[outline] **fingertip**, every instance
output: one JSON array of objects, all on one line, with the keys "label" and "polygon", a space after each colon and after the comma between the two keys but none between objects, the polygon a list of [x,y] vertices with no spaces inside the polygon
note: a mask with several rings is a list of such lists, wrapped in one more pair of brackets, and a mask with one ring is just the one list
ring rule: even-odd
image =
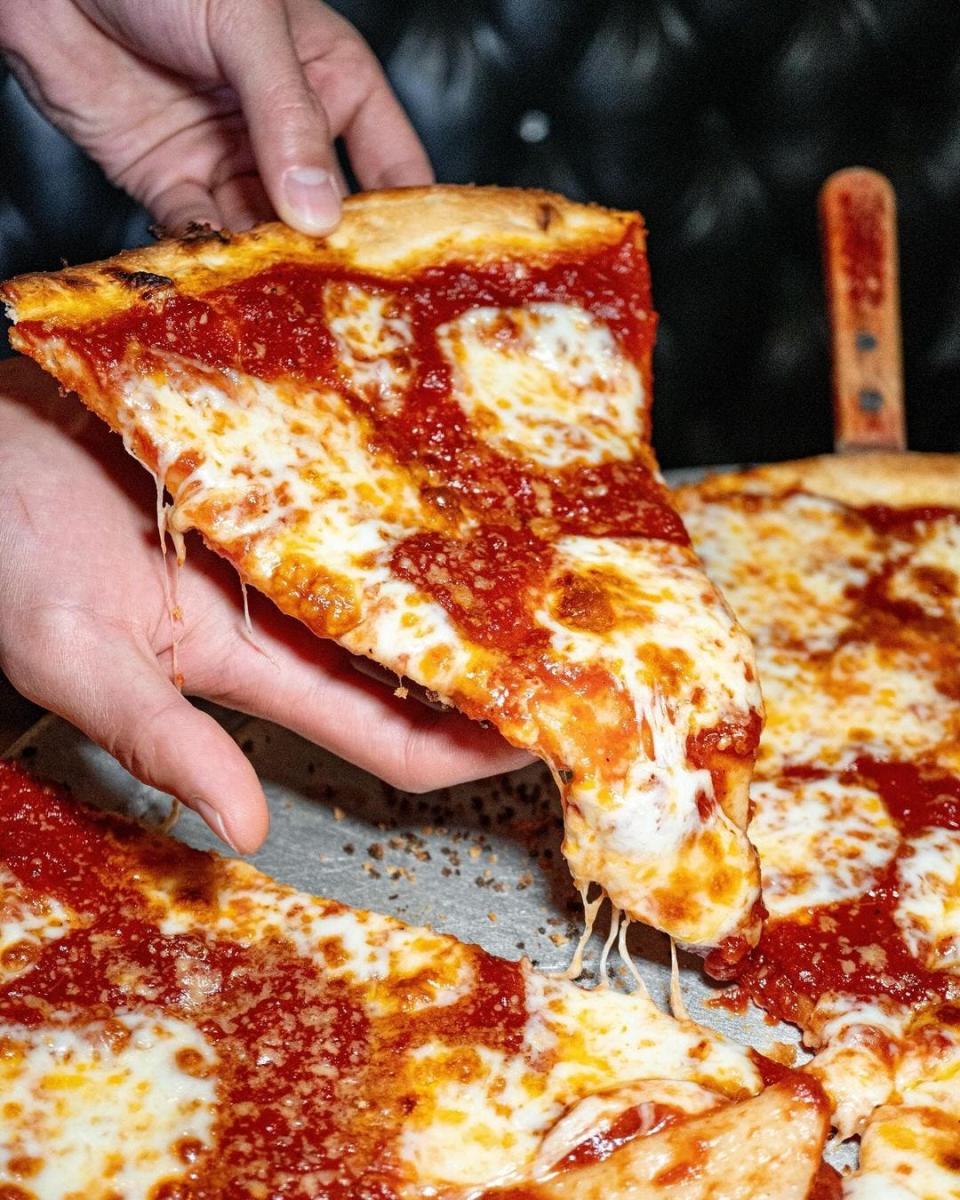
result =
[{"label": "fingertip", "polygon": [[295,166],[284,171],[280,183],[280,200],[277,207],[280,215],[287,224],[311,236],[323,236],[331,232],[339,222],[341,215],[341,200],[335,177],[331,171],[319,166]]},{"label": "fingertip", "polygon": [[215,835],[238,854],[251,854],[262,845],[269,829],[269,813],[266,797],[255,769],[228,732],[210,715],[197,708],[184,698],[178,696],[178,703],[169,709],[163,724],[162,739],[156,740],[150,783],[174,794],[200,815]]},{"label": "fingertip", "polygon": [[233,851],[242,855],[252,854],[258,850],[265,839],[269,821],[264,801],[262,818],[258,819],[259,814],[253,813],[254,820],[248,813],[231,814],[229,820],[217,801],[212,801],[200,796],[191,796],[183,802],[201,817],[213,833]]}]

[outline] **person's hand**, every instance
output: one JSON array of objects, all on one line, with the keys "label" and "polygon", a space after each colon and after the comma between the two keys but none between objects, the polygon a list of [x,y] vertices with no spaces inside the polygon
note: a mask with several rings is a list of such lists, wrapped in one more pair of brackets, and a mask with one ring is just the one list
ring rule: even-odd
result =
[{"label": "person's hand", "polygon": [[172,232],[195,222],[241,229],[274,214],[308,234],[326,234],[338,223],[342,185],[332,140],[342,135],[355,176],[365,189],[428,183],[432,177],[427,157],[370,50],[349,23],[315,0],[0,0],[0,48],[35,105],[103,167],[109,177],[143,204]]},{"label": "person's hand", "polygon": [[[172,683],[171,622],[165,601],[153,486],[147,473],[122,452],[119,440],[28,360],[0,363],[0,668],[29,699],[67,718],[115,756],[142,781],[173,794],[200,813],[215,832],[243,852],[254,850],[268,828],[266,803],[256,775],[239,748],[217,722],[190,703]],[[346,652],[314,635],[259,596],[249,595],[256,642],[245,632],[239,579],[233,570],[191,538],[178,586],[183,618],[178,656],[184,691],[281,723],[406,790],[424,790],[512,769],[529,761],[529,756],[458,714],[436,712],[358,674]]]}]

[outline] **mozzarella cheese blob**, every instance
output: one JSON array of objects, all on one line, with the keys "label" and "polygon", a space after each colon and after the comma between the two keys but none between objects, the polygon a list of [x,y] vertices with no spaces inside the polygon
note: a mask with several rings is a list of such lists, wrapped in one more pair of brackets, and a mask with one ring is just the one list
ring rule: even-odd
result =
[{"label": "mozzarella cheese blob", "polygon": [[609,329],[580,307],[556,303],[536,303],[520,309],[477,307],[437,330],[439,342],[454,371],[454,394],[485,440],[504,453],[530,459],[550,468],[633,457],[641,445],[644,429],[645,396],[638,369],[619,352]]},{"label": "mozzarella cheese blob", "polygon": [[931,828],[909,839],[898,862],[899,900],[896,910],[896,919],[912,952],[932,970],[945,970],[960,973],[960,831],[941,828]]},{"label": "mozzarella cheese blob", "polygon": [[785,777],[774,780],[757,779],[750,790],[755,811],[748,831],[760,856],[764,902],[773,917],[783,917],[819,905],[830,904],[862,895],[896,852],[900,836],[880,797],[868,787],[834,778]]},{"label": "mozzarella cheese blob", "polygon": [[162,1183],[175,1183],[208,1146],[216,1112],[216,1056],[197,1028],[170,1016],[139,1011],[84,1025],[47,1023],[35,1028],[0,1023],[0,1193],[4,1184],[27,1189],[26,1195],[48,1200],[77,1196],[89,1200],[146,1197]]},{"label": "mozzarella cheese blob", "polygon": [[72,927],[74,920],[68,910],[55,899],[14,887],[15,879],[0,862],[0,986],[33,967],[45,942],[58,940]]}]

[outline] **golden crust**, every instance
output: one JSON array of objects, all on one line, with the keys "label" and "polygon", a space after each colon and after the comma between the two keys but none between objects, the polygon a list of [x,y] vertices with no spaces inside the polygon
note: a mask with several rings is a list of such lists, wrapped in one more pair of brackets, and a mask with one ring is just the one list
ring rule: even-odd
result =
[{"label": "golden crust", "polygon": [[77,324],[125,309],[151,293],[158,295],[174,281],[179,291],[196,295],[281,262],[307,262],[348,266],[352,269],[396,277],[452,260],[479,263],[514,253],[534,262],[540,256],[616,243],[632,227],[642,249],[644,233],[640,215],[572,202],[551,192],[489,187],[438,185],[358,194],[345,200],[341,225],[327,238],[311,238],[275,221],[244,232],[166,240],[149,247],[123,252],[99,263],[67,268],[60,272],[26,274],[0,285],[0,296],[14,322],[55,317],[60,324]]},{"label": "golden crust", "polygon": [[744,471],[710,476],[699,484],[677,490],[681,493],[691,491],[706,499],[717,498],[740,492],[771,494],[802,490],[855,506],[882,504],[905,507],[920,506],[960,507],[960,455],[908,452],[898,453],[874,452],[845,455],[827,455],[763,466]]}]

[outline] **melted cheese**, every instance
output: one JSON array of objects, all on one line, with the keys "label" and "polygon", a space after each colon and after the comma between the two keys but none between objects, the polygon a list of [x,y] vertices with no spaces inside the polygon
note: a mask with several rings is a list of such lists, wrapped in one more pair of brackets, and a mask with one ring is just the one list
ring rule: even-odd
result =
[{"label": "melted cheese", "polygon": [[755,644],[767,710],[767,723],[758,758],[758,774],[771,778],[790,763],[845,768],[862,754],[880,758],[923,757],[960,770],[960,708],[946,702],[934,669],[919,669],[914,644],[885,643],[857,626],[862,589],[892,563],[895,570],[880,593],[890,599],[908,599],[935,615],[945,615],[953,603],[957,532],[953,522],[928,522],[917,545],[876,534],[865,519],[838,502],[801,493],[777,497],[750,495],[706,501],[689,491],[680,498],[682,511],[692,538],[711,575],[722,588]]},{"label": "melted cheese", "polygon": [[[232,865],[228,884],[218,892],[218,911],[199,922],[196,909],[170,903],[168,894],[158,888],[143,887],[153,902],[166,908],[159,928],[169,937],[205,929],[220,933],[241,944],[250,945],[275,937],[291,943],[298,955],[310,960],[322,959],[326,978],[346,980],[367,989],[367,1002],[372,1010],[383,1014],[402,1003],[407,1012],[415,1008],[451,1005],[469,993],[475,982],[471,958],[465,947],[429,930],[412,928],[375,913],[351,909],[277,885],[239,863]],[[404,982],[417,981],[417,992],[402,991]]]},{"label": "melted cheese", "polygon": [[787,777],[774,780],[756,780],[750,791],[755,808],[749,834],[760,856],[764,902],[773,917],[783,917],[813,906],[832,903],[862,895],[897,851],[899,835],[881,799],[869,788],[830,777],[815,780]]},{"label": "melted cheese", "polygon": [[960,1196],[960,1166],[957,1159],[957,1146],[960,1139],[960,1120],[939,1110],[902,1106],[881,1108],[874,1116],[862,1140],[860,1172],[844,1185],[843,1200],[957,1200]]},{"label": "melted cheese", "polygon": [[931,969],[960,972],[960,832],[941,828],[931,828],[909,839],[897,866],[900,897],[896,909],[896,920],[912,952]]},{"label": "melted cheese", "polygon": [[[756,810],[749,830],[760,854],[765,900],[773,916],[802,922],[804,911],[862,895],[896,854],[899,898],[895,916],[909,947],[931,968],[951,969],[960,947],[960,834],[932,828],[904,842],[879,796],[871,788],[837,778],[861,756],[887,761],[918,760],[956,771],[960,764],[960,710],[952,700],[950,676],[941,678],[938,640],[948,637],[934,622],[955,620],[959,536],[955,521],[922,522],[913,533],[877,533],[863,515],[840,504],[807,495],[734,494],[711,501],[690,490],[680,504],[697,549],[755,642],[768,716],[751,793]],[[960,1111],[954,1080],[956,1070],[942,1016],[929,1016],[930,1036],[918,1029],[911,1009],[888,1002],[826,992],[804,1018],[804,1041],[818,1051],[809,1069],[821,1079],[834,1104],[834,1120],[842,1137],[864,1131],[862,1173],[847,1183],[843,1195],[863,1199],[954,1195],[955,1178],[936,1164],[936,1139],[924,1141],[928,1114]],[[789,770],[808,766],[837,772],[823,778]],[[930,620],[910,624],[915,613]]]},{"label": "melted cheese", "polygon": [[758,771],[769,776],[787,765],[813,763],[835,768],[849,767],[859,755],[884,758],[935,756],[947,767],[960,764],[960,711],[947,705],[932,673],[917,669],[916,657],[907,649],[896,650],[861,641],[850,641],[826,658],[810,660],[801,646],[791,653],[761,652],[761,676],[769,716],[758,759]]},{"label": "melted cheese", "polygon": [[862,587],[882,559],[876,537],[865,523],[850,519],[847,509],[831,500],[799,493],[772,501],[759,497],[705,503],[689,490],[681,499],[684,522],[713,579],[729,598],[738,616],[759,647],[795,650],[800,642],[808,653],[833,650],[855,606],[850,592]]},{"label": "melted cheese", "polygon": [[454,367],[455,397],[485,440],[508,455],[517,455],[553,468],[580,462],[593,464],[611,459],[629,459],[637,452],[643,435],[645,400],[639,372],[618,350],[610,330],[579,307],[554,303],[535,303],[521,309],[475,308],[436,331],[440,344]]},{"label": "melted cheese", "polygon": [[0,862],[0,986],[33,967],[45,943],[57,940],[66,934],[75,922],[74,916],[54,898],[28,892],[19,885],[7,869]]},{"label": "melted cheese", "polygon": [[[175,955],[153,950],[166,963],[175,957],[177,1018],[150,1009],[160,1001],[139,973],[124,979],[119,955],[107,963],[111,988],[121,988],[141,1007],[105,1023],[54,1014],[36,1029],[0,1028],[0,1114],[0,1183],[28,1159],[39,1161],[28,1184],[42,1198],[67,1195],[66,1179],[84,1196],[133,1200],[186,1169],[185,1142],[226,1153],[217,1137],[217,1077],[230,1075],[200,1031],[205,1018],[216,1012],[223,981],[212,957],[202,951],[205,939],[268,951],[274,962],[302,961],[319,991],[349,985],[349,1008],[370,1031],[370,1047],[391,1045],[390,1062],[370,1062],[379,1087],[393,1097],[382,1116],[391,1161],[400,1169],[399,1195],[421,1195],[424,1186],[488,1187],[503,1179],[529,1177],[552,1130],[575,1111],[598,1114],[584,1101],[603,1092],[602,1111],[611,1112],[609,1092],[649,1080],[691,1085],[674,1089],[676,1106],[690,1112],[759,1090],[762,1081],[748,1051],[725,1041],[721,1035],[660,1012],[645,993],[584,992],[568,981],[539,976],[525,963],[508,971],[510,1005],[487,1001],[474,1038],[472,1019],[445,1032],[446,1008],[475,996],[482,972],[504,970],[477,950],[445,936],[309,896],[270,881],[244,862],[214,859],[173,864],[172,874],[150,862],[171,863],[170,853],[144,855],[129,836],[116,844],[101,832],[108,869],[142,891],[160,936],[174,940]],[[323,1021],[313,1022],[301,1053],[309,1075],[337,1082],[336,1102],[362,1122],[364,1033],[354,1059],[327,1058]],[[284,1021],[247,1047],[263,1082],[268,1082]],[[183,894],[183,865],[203,880],[201,896]],[[426,1034],[407,1043],[396,1035],[422,1017]],[[236,1021],[231,1009],[215,1018],[224,1031]],[[302,1081],[291,1090],[290,1105],[301,1102]],[[500,1026],[517,1031],[515,1040],[497,1037]],[[570,1119],[548,1145],[569,1136]],[[189,1072],[178,1066],[186,1050],[193,1061]]]},{"label": "melted cheese", "polygon": [[[569,578],[603,578],[610,615],[596,632],[558,616],[553,590],[548,589],[546,606],[535,614],[539,624],[550,631],[552,648],[560,662],[606,666],[628,695],[637,726],[648,731],[652,753],[637,753],[619,780],[577,771],[565,792],[573,810],[568,813],[565,852],[578,880],[594,879],[602,860],[606,889],[614,905],[658,925],[665,923],[653,907],[656,895],[688,893],[690,915],[674,922],[672,931],[679,940],[717,942],[732,932],[757,897],[758,881],[754,855],[746,836],[715,803],[704,814],[702,801],[715,799],[710,773],[688,763],[686,738],[717,723],[735,709],[744,693],[759,708],[759,695],[739,629],[723,604],[701,606],[696,600],[704,585],[698,564],[685,548],[642,541],[606,541],[570,537],[559,540],[555,575],[569,586]],[[736,893],[716,891],[710,881],[722,872]],[[688,886],[676,879],[678,863],[698,884]],[[707,703],[695,704],[692,693],[706,683]]]},{"label": "melted cheese", "polygon": [[339,368],[353,391],[379,407],[389,408],[408,386],[412,373],[412,350],[413,334],[411,322],[397,298],[387,293],[372,293],[349,282],[330,282],[325,289],[325,310],[328,326],[337,341]]},{"label": "melted cheese", "polygon": [[[464,1185],[484,1178],[487,1186],[537,1174],[556,1151],[557,1144],[569,1141],[571,1120],[576,1125],[584,1113],[615,1112],[629,1106],[628,1098],[611,1099],[607,1092],[611,1079],[635,1085],[636,1080],[682,1081],[690,1078],[691,1065],[699,1060],[695,1085],[674,1087],[671,1102],[683,1111],[697,1112],[721,1102],[749,1080],[746,1087],[755,1091],[759,1081],[743,1050],[723,1043],[691,1022],[678,1022],[659,1011],[648,998],[602,990],[585,992],[562,980],[548,979],[530,972],[527,976],[527,1004],[530,1013],[521,1053],[512,1055],[480,1046],[453,1078],[448,1068],[450,1048],[439,1042],[421,1047],[406,1067],[417,1080],[437,1080],[428,1104],[420,1106],[401,1137],[401,1153],[421,1181]],[[601,1101],[584,1107],[587,1098],[603,1092]],[[547,1073],[531,1064],[550,1062]]]},{"label": "melted cheese", "polygon": [[960,1028],[946,1016],[935,1013],[916,1017],[896,1069],[897,1105],[880,1108],[873,1114],[863,1137],[860,1169],[844,1194],[859,1200],[899,1196],[898,1187],[907,1200],[945,1200],[960,1196],[960,1156],[956,1153],[960,1137]]},{"label": "melted cheese", "polygon": [[862,1131],[871,1113],[877,1106],[888,1102],[894,1093],[896,1062],[910,1023],[910,1011],[883,998],[871,1001],[832,992],[819,1000],[804,1030],[804,1043],[819,1050],[808,1069],[820,1079],[833,1104],[833,1120],[842,1138],[846,1138]]},{"label": "melted cheese", "polygon": [[960,525],[954,520],[937,520],[923,523],[915,545],[911,546],[903,561],[892,573],[887,585],[887,594],[893,599],[907,601],[918,606],[929,617],[960,622]]},{"label": "melted cheese", "polygon": [[[82,1196],[87,1200],[146,1197],[158,1184],[183,1178],[192,1154],[208,1145],[215,1116],[216,1092],[215,1056],[198,1029],[172,1017],[141,1012],[117,1015],[111,1022],[30,1028],[0,1023],[0,1184],[18,1185],[39,1198]],[[177,1063],[184,1051],[192,1060],[189,1073]]]}]

